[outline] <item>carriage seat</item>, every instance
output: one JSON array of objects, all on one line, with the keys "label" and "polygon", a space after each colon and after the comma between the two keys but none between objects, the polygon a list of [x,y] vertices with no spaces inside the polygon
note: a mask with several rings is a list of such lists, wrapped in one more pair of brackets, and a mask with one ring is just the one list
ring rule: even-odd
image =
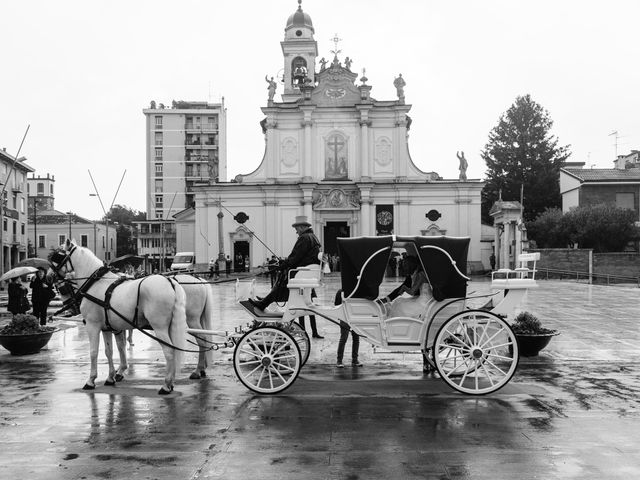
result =
[{"label": "carriage seat", "polygon": [[[537,283],[535,279],[536,269],[536,264],[540,257],[540,252],[533,253],[523,253],[518,256],[518,260],[519,266],[513,270],[509,269],[502,269],[492,272],[492,288],[499,289],[524,288],[530,288],[537,287]],[[533,262],[533,267],[529,267],[529,262]]]},{"label": "carriage seat", "polygon": [[[321,276],[322,272],[319,265],[308,265],[310,266],[300,267],[289,271],[289,279],[287,285],[288,289],[303,288],[317,288],[321,286]],[[290,276],[295,273],[295,278]]]},{"label": "carriage seat", "polygon": [[323,252],[319,252],[318,257],[320,261],[319,265],[314,264],[289,270],[289,277],[287,285],[288,289],[307,288],[319,288],[321,284],[322,275],[324,263],[324,256]]}]

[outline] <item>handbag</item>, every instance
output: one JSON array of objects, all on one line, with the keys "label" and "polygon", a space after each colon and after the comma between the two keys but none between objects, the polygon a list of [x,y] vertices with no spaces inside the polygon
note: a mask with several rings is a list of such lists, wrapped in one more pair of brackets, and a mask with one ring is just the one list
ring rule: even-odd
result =
[{"label": "handbag", "polygon": [[26,294],[21,296],[20,305],[20,311],[25,312],[31,309],[31,305]]}]

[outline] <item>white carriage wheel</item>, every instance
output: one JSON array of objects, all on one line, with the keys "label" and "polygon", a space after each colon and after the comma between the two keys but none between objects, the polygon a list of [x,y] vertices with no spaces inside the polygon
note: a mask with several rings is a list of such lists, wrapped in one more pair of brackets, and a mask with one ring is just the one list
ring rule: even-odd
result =
[{"label": "white carriage wheel", "polygon": [[439,374],[445,382],[458,391],[469,394],[484,394],[494,392],[504,386],[514,375],[518,362],[518,348],[515,335],[508,324],[500,317],[488,311],[478,310],[469,310],[454,315],[441,326],[435,338],[433,349],[433,359]]},{"label": "white carriage wheel", "polygon": [[234,351],[234,369],[239,380],[248,388],[256,393],[273,394],[281,392],[290,386],[295,380],[301,368],[301,355],[299,346],[290,334],[278,328],[272,327],[261,327],[248,332],[240,339]]},{"label": "white carriage wheel", "polygon": [[293,321],[285,326],[285,331],[291,335],[297,343],[300,349],[301,355],[301,367],[305,365],[309,357],[310,353],[311,346],[311,342],[307,333],[297,322]]}]

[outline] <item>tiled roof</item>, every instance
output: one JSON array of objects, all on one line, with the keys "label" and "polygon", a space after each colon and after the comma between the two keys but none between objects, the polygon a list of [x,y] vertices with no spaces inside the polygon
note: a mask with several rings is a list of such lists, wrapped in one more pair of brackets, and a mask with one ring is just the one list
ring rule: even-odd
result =
[{"label": "tiled roof", "polygon": [[632,168],[623,170],[619,169],[583,169],[565,168],[563,170],[585,182],[608,182],[615,181],[619,182],[632,181],[640,181],[640,168]]}]

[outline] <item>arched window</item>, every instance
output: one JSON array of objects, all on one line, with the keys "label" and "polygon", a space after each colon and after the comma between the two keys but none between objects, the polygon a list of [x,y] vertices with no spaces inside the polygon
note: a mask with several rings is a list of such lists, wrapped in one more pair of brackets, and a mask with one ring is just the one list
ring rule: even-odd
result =
[{"label": "arched window", "polygon": [[293,59],[291,73],[292,71],[292,83],[294,86],[298,86],[303,85],[308,73],[306,60],[302,57],[297,57]]}]

